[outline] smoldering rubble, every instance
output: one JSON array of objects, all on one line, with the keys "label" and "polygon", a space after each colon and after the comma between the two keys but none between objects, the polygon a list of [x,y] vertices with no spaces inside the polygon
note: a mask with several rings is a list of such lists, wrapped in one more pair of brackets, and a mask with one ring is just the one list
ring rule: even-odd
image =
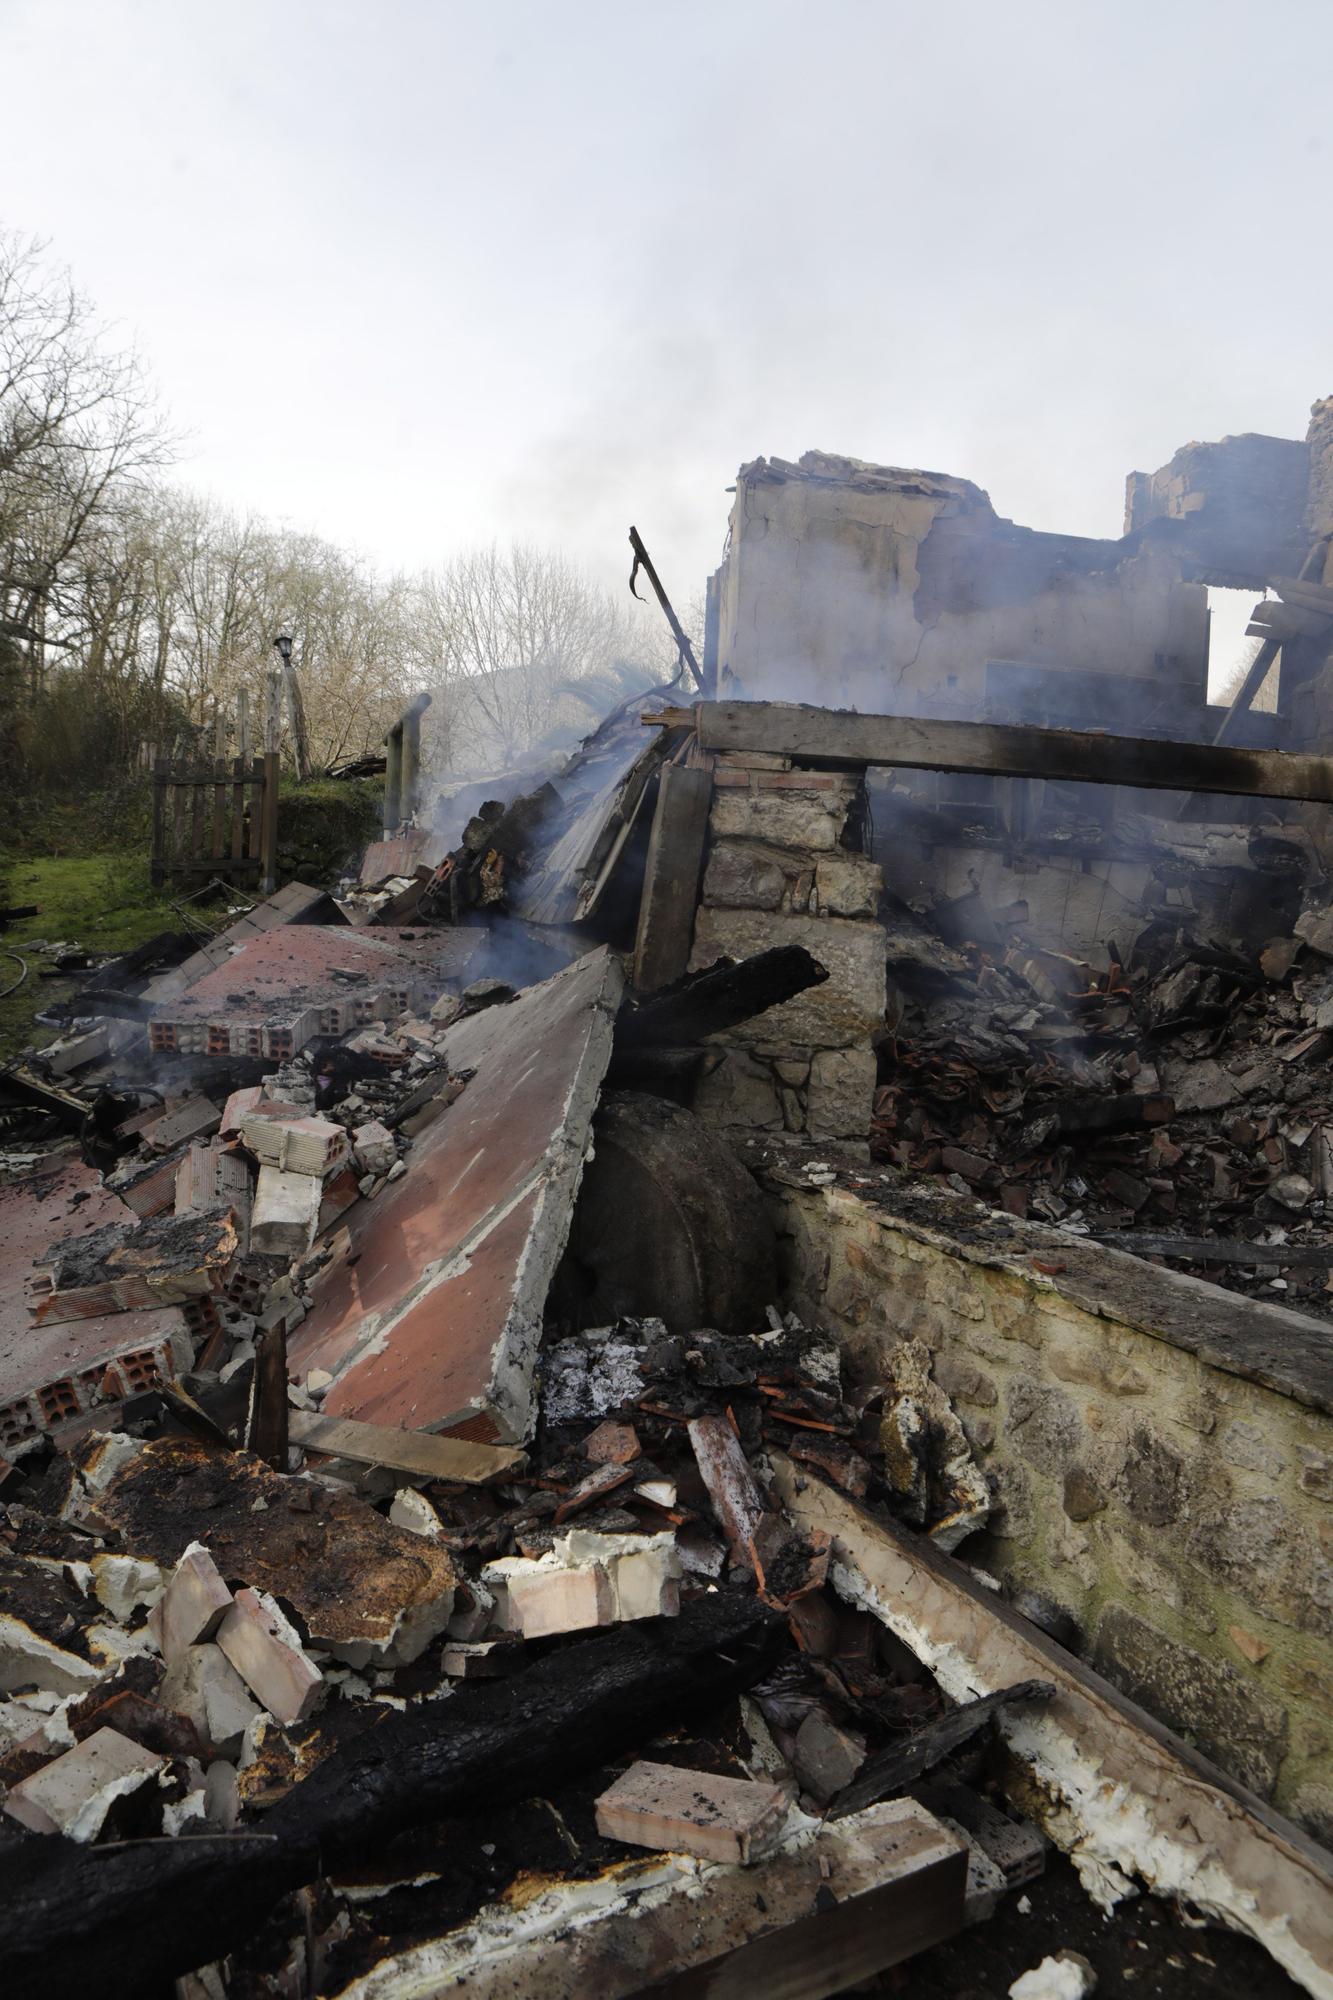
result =
[{"label": "smoldering rubble", "polygon": [[[511,773],[431,815],[418,767],[421,702],[403,718],[384,831],[332,895],[301,885],[87,971],[59,1039],[5,1074],[0,1331],[0,1946],[13,1992],[181,1995],[649,1992],[693,1977],[823,1996],[911,1960],[945,1991],[972,1932],[1021,1993],[1129,1965],[1127,1898],[1145,1890],[1174,1969],[1208,1922],[1256,1992],[1333,1992],[1317,1687],[1330,1632],[1317,1526],[1329,1469],[1333,952],[1325,825],[1333,784],[1312,732],[1333,598],[1283,547],[1237,541],[1238,503],[1217,509],[1231,569],[1277,581],[1260,632],[1284,637],[1288,695],[1271,728],[1248,697],[1214,714],[1196,651],[1212,495],[1174,515],[1170,478],[1136,490],[1123,544],[1029,535],[964,482],[815,455],[743,468],[697,704],[660,689],[610,715],[566,768],[527,788]],[[890,563],[873,580],[902,671],[866,665],[866,603],[807,582],[850,520],[918,550],[914,586]],[[1107,654],[1169,629],[1179,642],[1145,738]],[[950,632],[958,671],[933,698],[910,677]],[[1049,659],[1050,597],[1066,590],[1080,607]],[[1177,1437],[1167,1350],[1193,1370]],[[1112,1399],[1135,1403],[1126,1453]]]}]

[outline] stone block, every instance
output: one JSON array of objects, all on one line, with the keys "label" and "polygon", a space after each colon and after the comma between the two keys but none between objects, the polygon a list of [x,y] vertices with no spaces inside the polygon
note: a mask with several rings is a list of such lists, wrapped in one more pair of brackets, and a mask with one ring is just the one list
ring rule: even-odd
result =
[{"label": "stone block", "polygon": [[1004,1433],[1023,1457],[1043,1471],[1059,1475],[1071,1464],[1084,1439],[1084,1431],[1076,1406],[1062,1391],[1023,1375],[1012,1381],[1007,1393]]},{"label": "stone block", "polygon": [[[716,842],[712,848],[704,875],[702,899],[706,905],[725,908],[743,908],[776,911],[782,903],[789,873],[769,849],[730,842]],[[790,872],[799,873],[797,862]]]},{"label": "stone block", "polygon": [[305,1654],[299,1635],[271,1596],[248,1588],[240,1590],[218,1631],[217,1644],[267,1712],[281,1723],[294,1723],[312,1712],[324,1690],[323,1676]]},{"label": "stone block", "polygon": [[1286,1463],[1259,1425],[1237,1419],[1229,1424],[1219,1440],[1224,1457],[1231,1465],[1260,1473],[1269,1478],[1279,1477]]},{"label": "stone block", "polygon": [[596,1801],[597,1830],[603,1837],[657,1850],[683,1852],[711,1861],[743,1865],[760,1856],[779,1833],[788,1814],[788,1798],[778,1785],[641,1761],[633,1766]]},{"label": "stone block", "polygon": [[863,854],[842,853],[819,859],[815,872],[815,894],[820,911],[834,916],[850,918],[874,918],[877,914],[883,887],[883,869]]},{"label": "stone block", "polygon": [[796,1735],[792,1752],[792,1764],[802,1788],[820,1804],[826,1804],[855,1777],[865,1760],[866,1751],[864,1739],[838,1726],[821,1708],[811,1708]]},{"label": "stone block", "polygon": [[1107,1498],[1095,1479],[1084,1467],[1075,1465],[1067,1470],[1064,1477],[1063,1500],[1064,1511],[1071,1520],[1079,1522],[1092,1518],[1107,1506]]},{"label": "stone block", "polygon": [[1184,1502],[1184,1463],[1145,1426],[1139,1425],[1134,1430],[1116,1481],[1117,1488],[1134,1518],[1154,1527],[1167,1526],[1180,1518]]},{"label": "stone block", "polygon": [[950,1352],[941,1352],[935,1356],[932,1371],[935,1380],[950,1399],[985,1408],[995,1407],[999,1398],[995,1381],[966,1356]]},{"label": "stone block", "polygon": [[1094,1663],[1121,1691],[1186,1738],[1233,1776],[1264,1797],[1270,1797],[1287,1749],[1288,1721],[1286,1709],[1257,1685],[1255,1678],[1179,1644],[1125,1608],[1112,1605],[1102,1618],[1094,1650]]},{"label": "stone block", "polygon": [[160,1602],[149,1618],[163,1656],[170,1665],[182,1657],[192,1646],[213,1636],[234,1601],[208,1548],[196,1541],[187,1548],[175,1567]]},{"label": "stone block", "polygon": [[3,1810],[18,1822],[41,1834],[58,1833],[83,1844],[96,1838],[115,1800],[136,1790],[165,1767],[166,1759],[113,1729],[105,1727],[95,1731],[82,1742],[11,1787]]},{"label": "stone block", "polygon": [[806,1128],[815,1138],[868,1137],[877,1073],[877,1060],[871,1049],[847,1048],[816,1051],[811,1061],[806,1104]]},{"label": "stone block", "polygon": [[710,1125],[737,1126],[753,1130],[782,1130],[785,1121],[778,1087],[769,1067],[740,1048],[720,1051],[720,1060],[696,1085],[692,1109]]},{"label": "stone block", "polygon": [[784,848],[818,853],[836,851],[857,788],[851,780],[840,784],[808,789],[760,784],[717,787],[710,813],[710,833],[715,841],[734,839],[768,842]]},{"label": "stone block", "polygon": [[163,1705],[189,1718],[203,1742],[210,1743],[224,1758],[237,1754],[246,1729],[260,1712],[240,1676],[217,1644],[205,1643],[192,1646],[169,1667],[159,1687],[158,1698]]},{"label": "stone block", "polygon": [[842,919],[703,908],[697,914],[690,969],[705,969],[723,955],[740,960],[779,945],[803,945],[829,973],[828,980],[736,1027],[729,1038],[741,1042],[797,1042],[825,1049],[866,1043],[883,1025],[887,997],[884,931],[879,925]]}]

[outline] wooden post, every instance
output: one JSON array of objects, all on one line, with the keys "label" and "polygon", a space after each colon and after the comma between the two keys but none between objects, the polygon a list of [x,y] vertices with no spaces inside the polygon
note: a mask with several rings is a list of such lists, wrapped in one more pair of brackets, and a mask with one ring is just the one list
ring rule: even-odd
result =
[{"label": "wooden post", "polygon": [[391,838],[397,831],[402,817],[402,776],[403,726],[401,720],[393,724],[386,737],[386,773],[384,803],[384,835]]},{"label": "wooden post", "polygon": [[670,765],[662,771],[646,861],[635,951],[633,984],[639,992],[653,992],[682,975],[688,967],[698,886],[704,853],[713,786],[711,769]]},{"label": "wooden post", "polygon": [[402,743],[401,772],[401,808],[403,821],[414,821],[418,807],[420,784],[420,740],[421,728],[420,711],[414,706],[405,713],[401,723]]}]

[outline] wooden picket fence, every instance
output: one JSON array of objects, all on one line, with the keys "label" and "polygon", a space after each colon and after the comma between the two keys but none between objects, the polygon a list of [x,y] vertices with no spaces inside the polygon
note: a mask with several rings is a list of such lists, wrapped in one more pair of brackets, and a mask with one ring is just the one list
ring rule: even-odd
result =
[{"label": "wooden picket fence", "polygon": [[156,886],[178,878],[211,878],[257,885],[267,894],[275,881],[279,756],[272,752],[251,758],[215,759],[211,764],[189,769],[174,769],[164,761],[154,767],[152,879]]}]

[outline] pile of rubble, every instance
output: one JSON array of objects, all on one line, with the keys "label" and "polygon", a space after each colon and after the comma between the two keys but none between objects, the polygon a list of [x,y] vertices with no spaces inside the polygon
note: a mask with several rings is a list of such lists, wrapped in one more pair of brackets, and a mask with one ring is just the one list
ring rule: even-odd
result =
[{"label": "pile of rubble", "polygon": [[[542,1419],[532,1453],[347,1425],[352,1456],[287,1443],[279,1471],[236,1441],[255,1422],[258,1380],[232,1429],[224,1428],[242,1333],[217,1376],[151,1398],[117,1431],[92,1431],[9,1486],[4,1529],[4,1816],[22,1840],[55,1833],[114,1859],[135,1842],[228,1835],[199,1879],[159,1872],[176,1901],[114,1992],[144,1992],[195,1935],[212,1939],[232,1992],[278,1992],[313,1976],[333,1992],[389,1949],[383,1900],[408,1897],[421,1935],[475,1912],[532,1861],[527,1807],[497,1844],[445,1860],[439,1848],[442,1772],[419,1761],[425,1728],[439,1761],[470,1731],[489,1731],[486,1769],[458,1774],[451,1812],[490,1814],[564,1773],[522,1736],[497,1681],[546,1695],[542,1726],[576,1732],[578,1838],[562,1822],[563,1870],[577,1879],[644,1847],[754,1868],[823,1828],[903,1829],[905,1808],[880,1805],[945,1766],[930,1796],[955,1842],[934,1855],[943,1877],[957,1861],[957,1910],[933,1934],[988,1914],[1001,1894],[1041,1871],[1044,1843],[970,1786],[987,1726],[1003,1703],[1040,1703],[1052,1690],[1033,1681],[961,1708],[949,1705],[919,1662],[877,1621],[828,1590],[829,1536],[794,1528],[769,1491],[763,1468],[774,1450],[853,1495],[904,1507],[951,1546],[957,1511],[939,1430],[906,1392],[848,1405],[836,1347],[776,1313],[755,1336],[670,1335],[660,1322],[625,1323],[554,1341],[543,1359]],[[8,1908],[6,1951],[22,1990],[54,1990],[133,1900],[113,1871],[87,1876],[59,1842],[38,1882],[49,1905],[72,1867],[88,1902],[59,1939]],[[286,1882],[284,1839],[294,1827],[326,1856],[319,1894],[268,1907]],[[278,1829],[266,1893],[251,1882],[246,1830]],[[627,1726],[597,1678],[608,1661],[643,1704]],[[655,1714],[675,1727],[645,1763],[631,1754]],[[23,1852],[0,1840],[0,1868],[23,1877]],[[318,1395],[294,1391],[297,1423]],[[647,1620],[654,1661],[632,1639]],[[674,1688],[657,1686],[663,1659],[673,1664]],[[218,1966],[196,1990],[223,1990]]]},{"label": "pile of rubble", "polygon": [[[1017,928],[996,937],[994,919],[964,901],[933,926],[902,906],[889,932],[889,972],[897,987],[896,1024],[882,1049],[871,1136],[874,1157],[976,1194],[992,1206],[1119,1242],[1139,1252],[1207,1266],[1210,1278],[1236,1289],[1286,1294],[1300,1309],[1328,1315],[1333,1251],[1333,1095],[1326,1058],[1333,1047],[1333,930],[1326,912],[1314,913],[1252,955],[1163,928],[1142,933],[1122,964],[1114,947],[1106,970],[1031,944]],[[984,945],[966,935],[970,923],[983,930]]]}]

